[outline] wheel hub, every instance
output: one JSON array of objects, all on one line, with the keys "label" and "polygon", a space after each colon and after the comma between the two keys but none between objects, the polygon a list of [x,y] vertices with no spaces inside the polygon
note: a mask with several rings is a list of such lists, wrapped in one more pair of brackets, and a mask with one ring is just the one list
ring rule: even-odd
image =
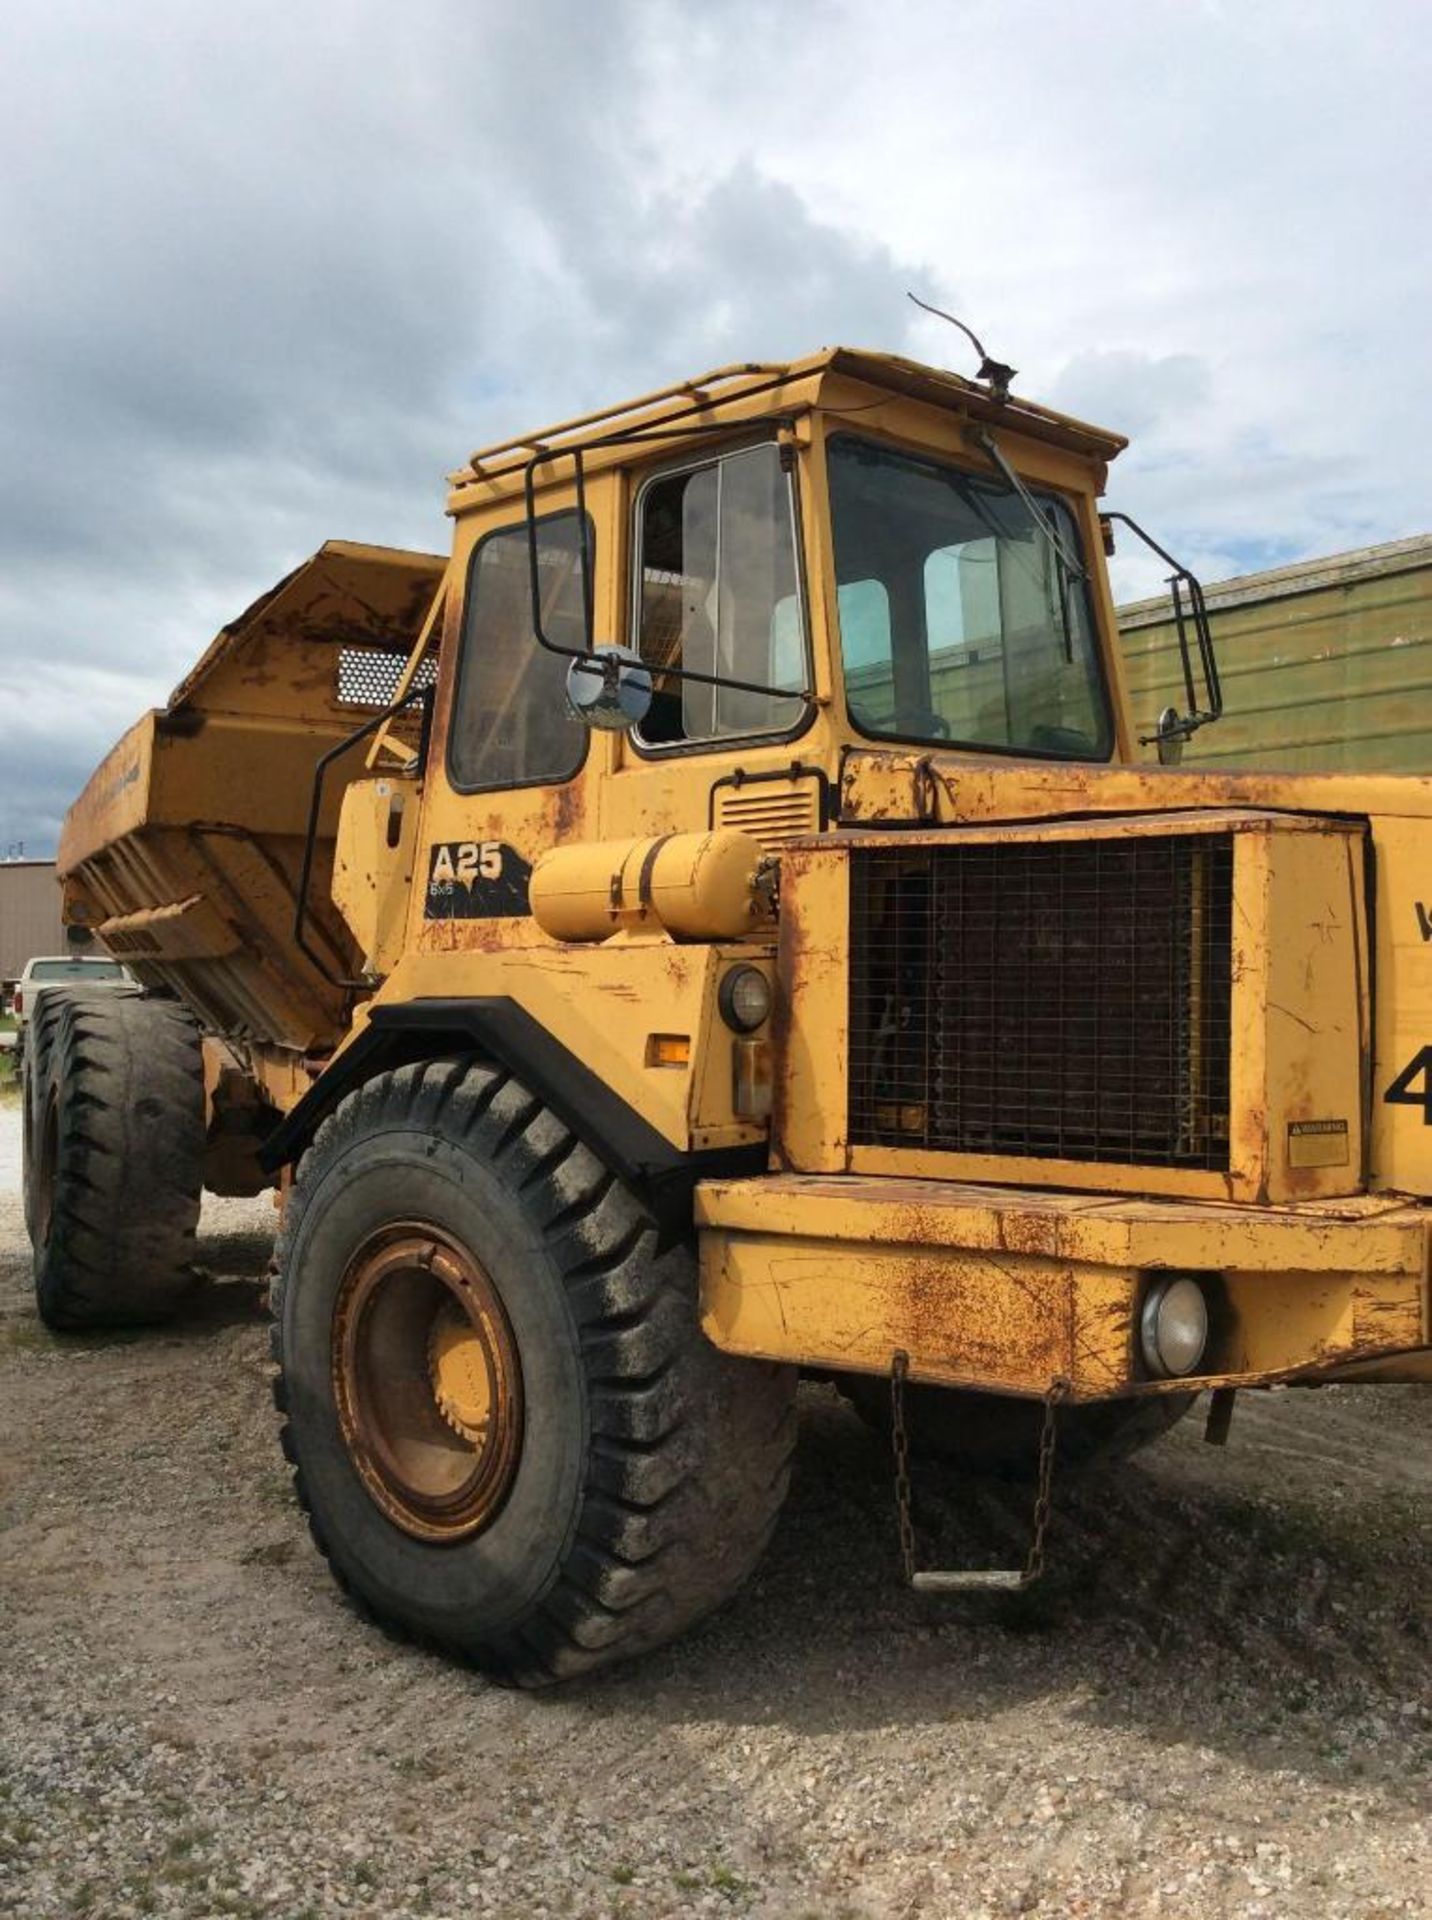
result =
[{"label": "wheel hub", "polygon": [[430,1383],[440,1412],[455,1432],[475,1444],[485,1444],[492,1414],[492,1381],[486,1346],[477,1332],[455,1304],[444,1304],[434,1317],[429,1344]]},{"label": "wheel hub", "polygon": [[520,1455],[523,1420],[521,1378],[515,1343],[500,1299],[481,1264],[450,1235],[425,1223],[402,1223],[382,1230],[364,1243],[346,1269],[334,1307],[331,1380],[343,1441],[368,1492],[391,1522],[418,1539],[449,1542],[469,1538],[493,1522],[509,1493]]}]

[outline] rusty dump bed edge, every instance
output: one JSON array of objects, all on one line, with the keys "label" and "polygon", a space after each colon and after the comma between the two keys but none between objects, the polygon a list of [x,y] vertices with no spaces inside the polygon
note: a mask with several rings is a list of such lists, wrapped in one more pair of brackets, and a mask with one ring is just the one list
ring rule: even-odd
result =
[{"label": "rusty dump bed edge", "polygon": [[[222,629],[164,707],[139,719],[97,770],[65,819],[58,858],[68,920],[89,925],[146,985],[172,990],[215,1031],[305,1051],[332,1046],[346,1025],[347,997],[294,943],[292,927],[314,769],[319,757],[385,705],[440,590],[446,562],[437,555],[331,541]],[[311,891],[314,943],[334,976],[352,974],[359,959],[330,899],[331,852],[343,780],[334,778],[322,814]]]}]

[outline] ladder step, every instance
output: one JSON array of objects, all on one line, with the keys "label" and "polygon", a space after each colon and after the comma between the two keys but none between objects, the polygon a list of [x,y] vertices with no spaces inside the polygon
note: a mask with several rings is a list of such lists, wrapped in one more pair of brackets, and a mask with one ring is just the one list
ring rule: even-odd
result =
[{"label": "ladder step", "polygon": [[929,1593],[948,1593],[966,1591],[1019,1591],[1028,1583],[1025,1571],[1003,1570],[966,1570],[962,1571],[922,1571],[914,1574],[911,1583],[913,1591]]}]

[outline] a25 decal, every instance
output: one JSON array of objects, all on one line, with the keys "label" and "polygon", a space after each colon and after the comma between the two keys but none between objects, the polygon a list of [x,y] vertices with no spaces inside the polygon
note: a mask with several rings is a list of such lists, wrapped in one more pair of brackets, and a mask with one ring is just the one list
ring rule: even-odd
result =
[{"label": "a25 decal", "polygon": [[428,920],[478,919],[525,916],[530,913],[529,890],[531,867],[514,848],[500,841],[435,843],[431,848],[424,914]]}]

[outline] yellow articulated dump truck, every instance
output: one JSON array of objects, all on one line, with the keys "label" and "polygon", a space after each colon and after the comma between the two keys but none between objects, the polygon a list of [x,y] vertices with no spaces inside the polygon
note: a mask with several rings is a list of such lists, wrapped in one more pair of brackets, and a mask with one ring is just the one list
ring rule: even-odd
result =
[{"label": "yellow articulated dump truck", "polygon": [[[47,994],[26,1088],[27,1193],[40,1311],[55,1328],[163,1316],[186,1289],[200,1191],[279,1190],[283,1214],[272,1293],[276,1396],[299,1495],[338,1580],[381,1618],[533,1686],[651,1648],[700,1618],[746,1580],[782,1505],[801,1370],[837,1380],[892,1440],[904,1573],[922,1589],[1022,1585],[1039,1572],[1054,1469],[1127,1453],[1211,1392],[1210,1435],[1225,1432],[1237,1388],[1432,1379],[1432,779],[1186,769],[1181,744],[1219,712],[1218,673],[1198,585],[1171,563],[1181,693],[1155,726],[1161,765],[1142,765],[1103,556],[1139,529],[1098,504],[1121,439],[976,381],[873,353],[834,349],[791,364],[735,366],[477,453],[450,480],[451,558],[331,543],[224,630],[173,696],[114,748],[67,819],[60,856],[66,914],[134,972],[132,994]],[[922,1570],[907,1497],[913,1456],[1028,1470],[1035,1482],[1029,1561],[1010,1572]]]}]

